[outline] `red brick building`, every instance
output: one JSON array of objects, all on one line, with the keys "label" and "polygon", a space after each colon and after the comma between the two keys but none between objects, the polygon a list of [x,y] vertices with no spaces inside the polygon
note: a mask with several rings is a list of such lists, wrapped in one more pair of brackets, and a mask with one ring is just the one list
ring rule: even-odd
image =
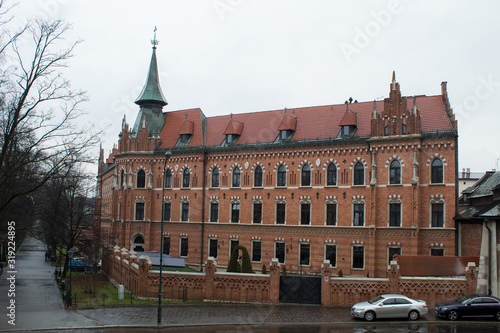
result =
[{"label": "red brick building", "polygon": [[163,110],[167,104],[158,82],[156,50],[154,46],[147,82],[136,103],[140,109],[133,129],[123,120],[118,144],[106,159],[102,150],[98,178],[102,192],[97,207],[101,207],[100,219],[102,235],[109,244],[136,250],[160,251],[162,202],[164,207],[163,251],[200,268],[210,256],[215,257],[219,267],[227,265],[232,247],[242,245],[248,249],[255,271],[277,258],[288,270],[319,273],[323,261],[329,259],[334,271],[342,270],[343,275],[386,276],[389,260],[394,254],[415,255],[456,255],[455,240],[457,153],[457,124],[448,100],[446,82],[441,83],[441,95],[404,97],[394,74],[389,87],[389,96],[382,101],[359,102],[208,117],[199,108],[177,111]]}]

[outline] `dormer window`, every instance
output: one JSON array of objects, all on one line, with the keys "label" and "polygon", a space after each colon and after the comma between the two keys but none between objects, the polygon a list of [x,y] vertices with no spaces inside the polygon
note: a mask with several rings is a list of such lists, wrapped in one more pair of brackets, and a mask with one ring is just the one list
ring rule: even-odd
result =
[{"label": "dormer window", "polygon": [[351,110],[347,109],[339,125],[340,127],[341,125],[341,136],[344,137],[349,137],[354,136],[355,133],[357,129],[357,114]]},{"label": "dormer window", "polygon": [[351,125],[345,125],[343,126],[342,127],[342,137],[346,137],[353,136],[356,131],[356,128],[358,127]]},{"label": "dormer window", "polygon": [[239,135],[233,134],[227,134],[226,137],[226,143],[228,144],[235,143],[239,137]]},{"label": "dormer window", "polygon": [[191,136],[190,134],[181,134],[180,137],[179,141],[181,142],[179,143],[187,143],[189,140]]},{"label": "dormer window", "polygon": [[294,132],[291,130],[281,130],[280,133],[280,138],[283,142],[283,140],[287,140],[290,139]]}]

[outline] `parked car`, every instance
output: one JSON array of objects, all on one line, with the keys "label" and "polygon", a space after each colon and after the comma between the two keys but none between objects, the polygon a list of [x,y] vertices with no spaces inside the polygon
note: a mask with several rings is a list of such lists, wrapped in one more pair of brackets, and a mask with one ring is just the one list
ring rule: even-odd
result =
[{"label": "parked car", "polygon": [[94,267],[92,265],[85,262],[84,258],[82,258],[78,257],[78,258],[71,259],[68,265],[69,269],[73,271],[85,271],[86,268],[91,269]]},{"label": "parked car", "polygon": [[404,295],[392,294],[384,294],[386,295],[381,295],[366,302],[361,302],[354,305],[351,309],[351,316],[359,318],[363,318],[368,321],[371,321],[377,318],[394,318],[401,317],[408,318],[411,320],[416,320],[421,316],[427,315],[428,309],[425,300],[415,300]]},{"label": "parked car", "polygon": [[456,300],[439,303],[435,305],[435,312],[437,316],[451,320],[456,320],[461,317],[494,317],[498,320],[500,320],[500,299],[492,296],[474,294],[461,297]]}]

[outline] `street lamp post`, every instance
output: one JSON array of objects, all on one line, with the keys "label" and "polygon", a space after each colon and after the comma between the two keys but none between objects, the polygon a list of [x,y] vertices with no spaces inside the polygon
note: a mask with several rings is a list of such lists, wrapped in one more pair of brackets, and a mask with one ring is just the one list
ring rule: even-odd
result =
[{"label": "street lamp post", "polygon": [[165,153],[165,158],[163,172],[163,178],[162,195],[161,200],[162,206],[161,204],[162,209],[161,216],[161,223],[160,246],[160,266],[159,279],[158,302],[158,308],[157,315],[158,313],[157,324],[160,325],[161,323],[161,304],[162,282],[162,276],[163,254],[163,237],[164,215],[164,197],[165,187],[166,169],[166,165],[167,161],[172,154],[171,150],[169,148]]},{"label": "street lamp post", "polygon": [[71,263],[72,264],[73,255],[74,253],[72,249],[71,248],[68,252],[70,273],[70,278],[69,295],[67,299],[68,305],[69,306],[73,305],[72,304],[72,267]]}]

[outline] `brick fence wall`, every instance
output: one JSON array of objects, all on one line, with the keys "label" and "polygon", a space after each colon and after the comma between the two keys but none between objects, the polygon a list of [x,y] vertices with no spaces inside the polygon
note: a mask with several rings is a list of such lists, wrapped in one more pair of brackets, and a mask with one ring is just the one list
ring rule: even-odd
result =
[{"label": "brick fence wall", "polygon": [[[326,262],[322,267],[321,305],[326,306],[351,306],[355,303],[368,300],[378,295],[386,293],[404,294],[412,298],[425,300],[430,308],[440,302],[476,292],[477,278],[477,269],[474,263],[470,263],[466,270],[466,275],[462,277],[401,277],[397,263],[393,263],[387,274],[387,278],[340,277],[332,276],[332,270]],[[162,272],[162,297],[167,299],[206,300],[279,304],[280,265],[275,258],[271,263],[269,274],[258,274],[226,273],[216,272],[217,265],[213,258],[208,258],[205,267],[205,273],[195,273]],[[159,284],[159,271],[153,271],[149,257],[143,256],[138,259],[134,251],[116,247],[103,257],[102,268],[107,275],[138,297],[157,297]]]}]

